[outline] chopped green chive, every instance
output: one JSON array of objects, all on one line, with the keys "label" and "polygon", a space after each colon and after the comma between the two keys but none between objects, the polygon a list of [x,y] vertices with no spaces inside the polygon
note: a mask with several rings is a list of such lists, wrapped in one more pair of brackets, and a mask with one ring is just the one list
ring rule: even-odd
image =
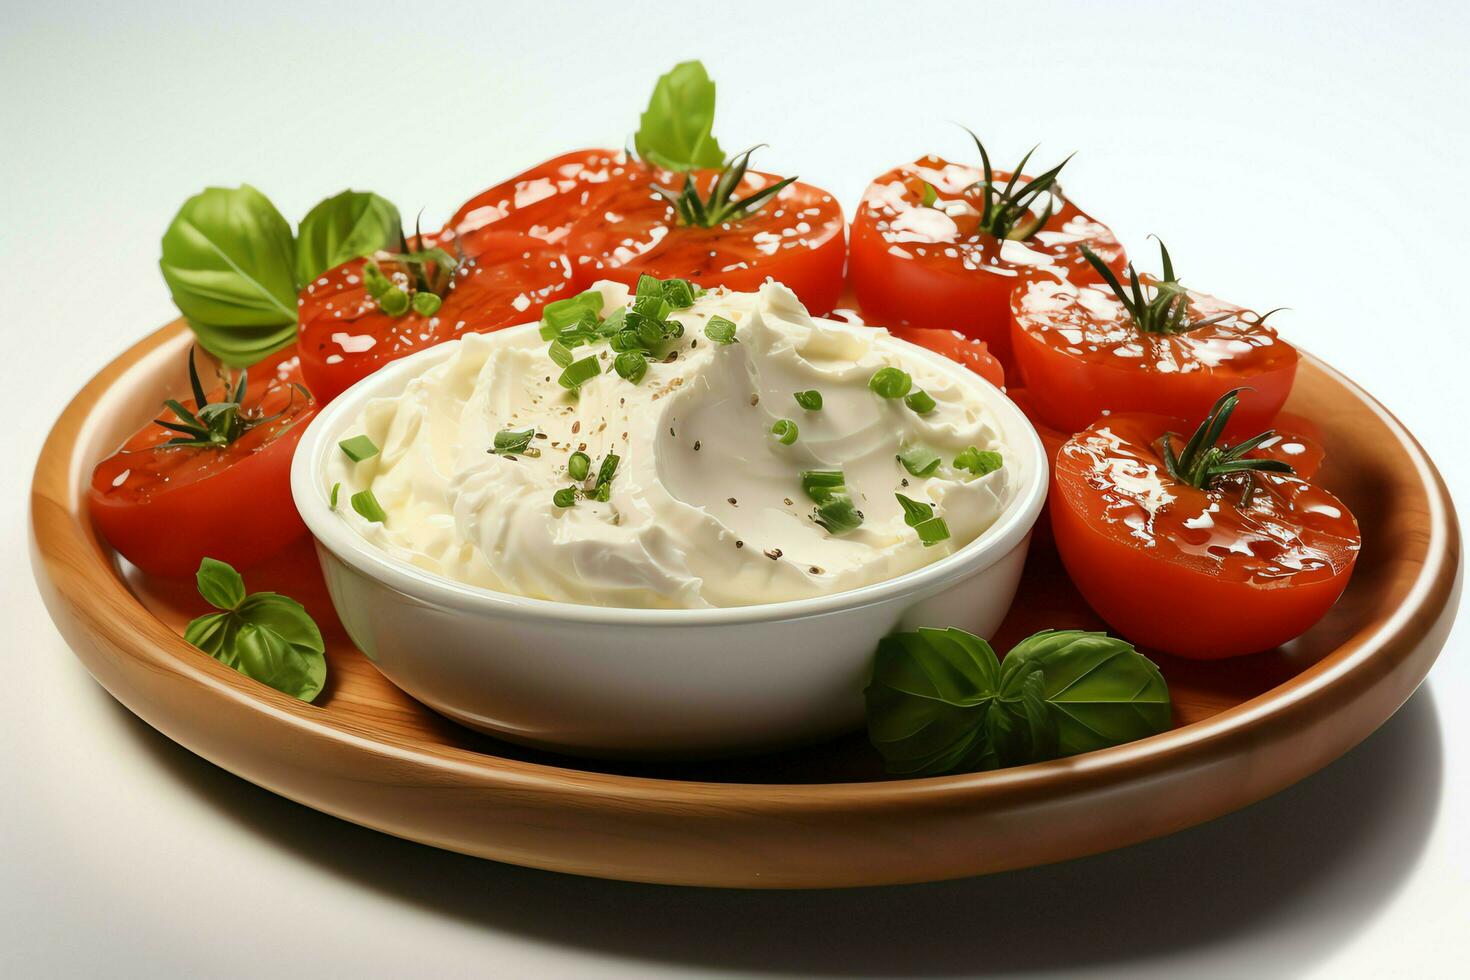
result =
[{"label": "chopped green chive", "polygon": [[599,290],[590,289],[573,297],[547,304],[542,311],[542,323],[546,326],[558,331],[579,322],[589,313],[595,319],[601,312],[603,305],[603,297]]},{"label": "chopped green chive", "polygon": [[736,324],[729,319],[716,315],[709,318],[704,328],[704,332],[707,338],[716,343],[723,344],[729,344],[737,342],[736,337]]},{"label": "chopped green chive", "polygon": [[905,524],[913,528],[925,547],[931,546],[949,538],[950,532],[945,521],[941,518],[935,517],[932,505],[926,502],[914,500],[900,493],[894,494],[904,511]]},{"label": "chopped green chive", "polygon": [[804,492],[817,505],[813,517],[814,521],[834,535],[853,530],[862,524],[863,516],[856,508],[845,486],[845,476],[841,470],[831,471],[802,471],[801,478]]},{"label": "chopped green chive", "polygon": [[556,491],[553,496],[553,503],[559,508],[567,508],[572,506],[576,503],[577,489],[574,487],[567,487]]},{"label": "chopped green chive", "polygon": [[[616,454],[609,453],[604,459],[599,468],[595,486],[599,490],[609,485],[616,472],[620,459]],[[605,496],[598,499],[606,500]]]},{"label": "chopped green chive", "polygon": [[692,306],[695,300],[695,295],[692,285],[686,280],[675,278],[662,281],[662,297],[674,310],[681,310]]},{"label": "chopped green chive", "polygon": [[941,458],[938,453],[922,445],[913,445],[901,449],[897,457],[904,467],[913,477],[927,477],[934,473],[940,464]]},{"label": "chopped green chive", "polygon": [[806,390],[793,393],[793,397],[799,406],[808,411],[820,411],[823,406],[823,398],[820,392],[816,390]]},{"label": "chopped green chive", "polygon": [[937,200],[937,190],[933,185],[926,181],[922,181],[921,206],[926,208],[933,207]]},{"label": "chopped green chive", "polygon": [[964,469],[977,476],[982,476],[1002,468],[1004,463],[1003,457],[999,452],[987,450],[982,451],[972,446],[961,452],[955,459],[953,464],[956,469]]},{"label": "chopped green chive", "polygon": [[936,517],[918,524],[914,528],[923,545],[928,547],[950,538],[951,534],[943,518]]},{"label": "chopped green chive", "polygon": [[513,454],[522,453],[528,455],[539,455],[539,451],[530,450],[530,444],[535,432],[534,427],[524,430],[503,430],[495,434],[493,447],[491,452],[497,454]]},{"label": "chopped green chive", "polygon": [[777,439],[780,444],[790,446],[798,440],[798,426],[794,421],[787,419],[780,419],[773,424],[771,432]]},{"label": "chopped green chive", "polygon": [[553,340],[548,349],[548,354],[551,360],[560,367],[564,368],[570,365],[575,358],[571,350],[559,340]]},{"label": "chopped green chive", "polygon": [[643,351],[632,350],[619,353],[614,362],[614,369],[619,376],[635,385],[639,383],[646,374],[648,367],[647,359]]},{"label": "chopped green chive", "polygon": [[329,505],[331,509],[336,510],[341,483],[337,482],[332,485],[329,497]]},{"label": "chopped green chive", "polygon": [[377,299],[382,312],[394,317],[401,316],[409,310],[410,302],[408,294],[402,289],[396,286],[389,286]]},{"label": "chopped green chive", "polygon": [[802,471],[801,478],[803,490],[810,499],[819,503],[827,499],[835,493],[843,492],[845,488],[845,476],[841,470],[828,471],[816,470],[814,471]]},{"label": "chopped green chive", "polygon": [[565,368],[559,378],[559,383],[562,387],[573,390],[579,389],[582,384],[601,374],[601,368],[597,358],[592,355],[579,360],[575,361]]},{"label": "chopped green chive", "polygon": [[597,333],[604,338],[609,338],[623,328],[627,312],[627,308],[619,307],[597,325]]},{"label": "chopped green chive", "polygon": [[412,298],[412,307],[415,312],[423,316],[432,316],[437,313],[442,305],[442,299],[436,293],[425,291],[417,291]]},{"label": "chopped green chive", "polygon": [[353,509],[366,520],[379,523],[386,523],[386,514],[370,488],[351,495],[350,502]]},{"label": "chopped green chive", "polygon": [[372,440],[365,435],[358,435],[339,442],[339,447],[348,458],[355,462],[360,462],[377,455],[380,450]]},{"label": "chopped green chive", "polygon": [[917,389],[905,397],[905,404],[917,414],[924,415],[934,410],[936,403],[932,396],[922,389]]},{"label": "chopped green chive", "polygon": [[581,482],[585,480],[590,469],[590,457],[584,452],[579,451],[572,454],[567,463],[568,474],[574,481]]},{"label": "chopped green chive", "polygon": [[889,399],[901,398],[908,394],[912,385],[911,377],[905,372],[895,367],[884,367],[876,372],[869,381],[869,388],[882,397]]},{"label": "chopped green chive", "polygon": [[601,502],[609,501],[611,492],[610,483],[604,483],[596,486],[591,494],[589,495],[591,499]]}]

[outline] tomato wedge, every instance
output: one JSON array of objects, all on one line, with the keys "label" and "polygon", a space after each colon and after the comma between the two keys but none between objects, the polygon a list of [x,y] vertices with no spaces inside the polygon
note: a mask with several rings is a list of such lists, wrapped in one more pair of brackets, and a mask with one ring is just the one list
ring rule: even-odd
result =
[{"label": "tomato wedge", "polygon": [[[295,384],[300,381],[300,360],[294,348],[287,348],[251,369],[237,415],[249,426],[225,445],[167,445],[188,435],[153,422],[143,427],[94,469],[89,494],[90,513],[103,537],[124,557],[148,574],[170,577],[193,576],[203,557],[212,557],[242,569],[273,555],[306,531],[290,496],[289,471],[294,447],[318,404]],[[209,404],[226,401],[226,385],[218,384],[205,394]],[[198,419],[198,398],[180,401],[180,407]],[[185,420],[165,411],[163,420],[176,424]],[[228,395],[237,394],[232,383]]]},{"label": "tomato wedge", "polygon": [[[1001,239],[980,230],[985,198],[985,170],[929,155],[884,173],[869,185],[853,221],[848,274],[865,319],[881,324],[957,330],[988,343],[994,356],[1010,364],[1009,297],[1016,284],[1040,277],[1090,281],[1095,277],[1079,249],[1084,244],[1119,269],[1125,262],[1124,249],[1110,230],[1081,211],[1054,184],[1035,198],[1040,228],[1023,240]],[[1008,184],[1012,174],[1002,171],[992,173],[992,184]],[[1018,177],[1015,186],[1023,189],[1032,178]]]},{"label": "tomato wedge", "polygon": [[[1301,477],[1276,470],[1213,469],[1214,477],[1186,479],[1193,466],[1219,467],[1228,462],[1229,448],[1206,438],[1192,461],[1181,455],[1188,447],[1178,435],[1168,439],[1179,466],[1171,466],[1161,450],[1164,435],[1188,430],[1182,419],[1130,412],[1104,419],[1071,438],[1057,454],[1051,512],[1055,542],[1070,576],[1088,602],[1119,634],[1140,645],[1190,658],[1215,659],[1271,649],[1305,632],[1325,614],[1347,586],[1361,541],[1356,521],[1339,499]],[[1219,421],[1214,410],[1205,425]],[[1270,458],[1255,465],[1271,467]]]},{"label": "tomato wedge", "polygon": [[[599,279],[611,279],[635,286],[640,275],[649,274],[661,279],[682,278],[703,286],[724,286],[739,291],[754,291],[769,277],[790,287],[815,316],[831,312],[842,291],[845,254],[844,217],[834,197],[818,187],[793,181],[765,200],[758,209],[742,212],[706,228],[684,220],[676,203],[654,189],[654,185],[677,189],[684,178],[666,171],[650,171],[647,180],[622,184],[598,200],[597,210],[575,222],[566,240],[579,286],[585,288]],[[742,199],[777,184],[781,178],[745,169],[727,196]],[[705,169],[690,172],[691,189],[703,200],[713,198],[723,171]]]}]

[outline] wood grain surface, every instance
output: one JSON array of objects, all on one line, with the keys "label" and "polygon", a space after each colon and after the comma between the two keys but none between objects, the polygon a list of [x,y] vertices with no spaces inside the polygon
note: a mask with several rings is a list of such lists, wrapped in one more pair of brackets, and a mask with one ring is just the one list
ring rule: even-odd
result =
[{"label": "wood grain surface", "polygon": [[[1160,736],[1084,756],[997,772],[911,780],[884,779],[878,759],[859,734],[824,745],[753,758],[677,764],[589,762],[518,748],[458,727],[427,710],[389,684],[351,645],[336,621],[308,541],[245,576],[251,592],[271,588],[302,600],[322,627],[328,647],[330,683],[316,705],[305,705],[228,670],[181,640],[183,624],[206,609],[191,584],[154,581],[121,567],[86,517],[84,492],[92,467],[179,389],[188,333],[177,321],[146,338],[97,375],[59,417],[38,460],[31,497],[32,559],[43,597],[61,633],[97,680],[134,713],[188,749],[256,784],[315,808],[391,834],[482,857],[578,874],[680,884],[747,887],[826,887],[935,880],[1005,870],[1082,856],[1167,834],[1259,800],[1328,764],[1381,725],[1420,684],[1449,632],[1461,579],[1459,530],[1446,487],[1411,435],[1361,390],[1320,362],[1306,356],[1288,408],[1319,424],[1329,456],[1319,480],[1351,506],[1363,529],[1363,552],[1346,595],[1322,623],[1286,647],[1249,657],[1207,664],[1157,656],[1175,701],[1175,729]],[[1067,582],[1045,532],[1038,533],[1016,605],[996,640],[1000,649],[1041,627],[1101,626]]]}]

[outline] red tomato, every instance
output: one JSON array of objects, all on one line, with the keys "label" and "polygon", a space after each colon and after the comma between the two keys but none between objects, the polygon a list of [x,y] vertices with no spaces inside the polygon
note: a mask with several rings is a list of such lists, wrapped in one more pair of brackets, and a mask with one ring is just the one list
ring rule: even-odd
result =
[{"label": "red tomato", "polygon": [[[651,188],[654,183],[678,190],[684,177],[658,170],[647,181],[626,183],[600,199],[596,212],[585,215],[573,227],[567,240],[579,286],[586,288],[599,279],[612,279],[634,286],[642,273],[664,279],[681,277],[702,286],[724,286],[739,291],[754,291],[769,277],[791,288],[813,315],[825,315],[835,306],[843,288],[844,222],[840,206],[830,194],[809,184],[791,183],[753,212],[710,228],[680,224],[674,205]],[[747,170],[734,196],[741,199],[781,179],[770,175]],[[702,170],[691,173],[697,189],[707,198],[721,171]]]},{"label": "red tomato", "polygon": [[[1063,445],[1056,460],[1051,511],[1055,541],[1069,575],[1092,607],[1121,635],[1140,645],[1190,658],[1215,659],[1270,649],[1305,632],[1325,614],[1346,588],[1361,541],[1356,521],[1346,507],[1329,493],[1294,475],[1253,472],[1254,492],[1246,496],[1242,473],[1225,476],[1202,490],[1171,475],[1157,445],[1165,432],[1189,433],[1186,422],[1142,413],[1114,415],[1084,430]],[[1178,453],[1186,439],[1175,436],[1170,443]]]},{"label": "red tomato", "polygon": [[[1009,296],[1017,283],[1039,276],[1089,282],[1096,277],[1079,251],[1085,243],[1110,265],[1121,269],[1126,261],[1122,247],[1108,227],[1088,217],[1053,187],[1054,212],[1040,231],[1027,240],[1000,240],[978,231],[983,171],[976,167],[951,163],[932,154],[883,174],[869,186],[852,224],[849,277],[865,318],[875,322],[957,330],[988,343],[993,354],[1009,365]],[[932,206],[925,206],[926,183],[935,190]],[[997,172],[995,182],[1009,181],[1009,173]]]},{"label": "red tomato", "polygon": [[1011,324],[1013,358],[1038,416],[1056,428],[1077,432],[1108,412],[1148,411],[1176,417],[1201,418],[1223,393],[1239,387],[1247,388],[1231,421],[1232,432],[1255,432],[1268,426],[1284,404],[1293,383],[1299,354],[1254,314],[1204,294],[1188,291],[1192,321],[1210,321],[1218,314],[1228,314],[1224,319],[1175,334],[1138,330],[1132,317],[1108,286],[1037,281],[1018,287],[1012,297]]},{"label": "red tomato", "polygon": [[998,388],[1005,389],[1005,377],[1004,370],[999,361],[991,355],[985,342],[973,339],[953,330],[927,329],[901,326],[890,328],[890,333],[899,338],[943,355],[964,366],[984,378]]},{"label": "red tomato", "polygon": [[[518,232],[483,230],[445,243],[445,248],[467,247],[445,290],[441,307],[430,316],[413,311],[390,316],[369,293],[364,278],[365,259],[356,259],[325,273],[302,291],[299,303],[299,341],[306,384],[318,399],[325,403],[384,364],[467,333],[479,333],[536,320],[545,304],[571,292],[572,272],[560,249]],[[383,274],[407,284],[410,270],[392,261],[378,261]]]},{"label": "red tomato", "polygon": [[[89,496],[90,511],[102,536],[124,557],[148,574],[172,577],[193,576],[203,557],[212,557],[243,569],[272,555],[305,532],[290,493],[289,472],[294,447],[318,404],[292,384],[300,380],[300,360],[292,347],[251,368],[244,404],[246,418],[280,417],[249,429],[225,447],[171,447],[163,444],[181,434],[151,422],[94,469]],[[225,400],[223,384],[206,393],[210,403]],[[195,400],[180,401],[190,413],[198,409]],[[170,422],[181,421],[167,410],[159,416]]]}]

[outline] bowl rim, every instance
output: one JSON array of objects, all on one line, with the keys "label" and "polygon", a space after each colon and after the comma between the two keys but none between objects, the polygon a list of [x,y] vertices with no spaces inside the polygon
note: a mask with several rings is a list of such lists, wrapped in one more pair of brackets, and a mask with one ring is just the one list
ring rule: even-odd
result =
[{"label": "bowl rim", "polygon": [[[413,378],[451,356],[468,336],[513,339],[539,327],[535,321],[481,334],[468,334],[401,358],[364,377],[317,411],[302,435],[292,462],[290,481],[294,504],[317,544],[354,570],[410,597],[474,614],[599,625],[666,626],[734,625],[807,618],[895,600],[925,598],[990,567],[1027,539],[1041,513],[1049,488],[1049,460],[1035,427],[1003,390],[948,358],[889,334],[888,340],[961,384],[981,390],[988,409],[1000,416],[1008,441],[1016,441],[1027,462],[1025,482],[994,524],[961,548],[919,568],[879,582],[821,596],[737,606],[678,609],[604,606],[522,596],[459,582],[414,566],[385,552],[358,534],[331,510],[321,476],[326,457],[338,435],[355,420],[366,402],[386,391],[400,390]],[[853,323],[817,317],[816,322],[852,329]]]}]

